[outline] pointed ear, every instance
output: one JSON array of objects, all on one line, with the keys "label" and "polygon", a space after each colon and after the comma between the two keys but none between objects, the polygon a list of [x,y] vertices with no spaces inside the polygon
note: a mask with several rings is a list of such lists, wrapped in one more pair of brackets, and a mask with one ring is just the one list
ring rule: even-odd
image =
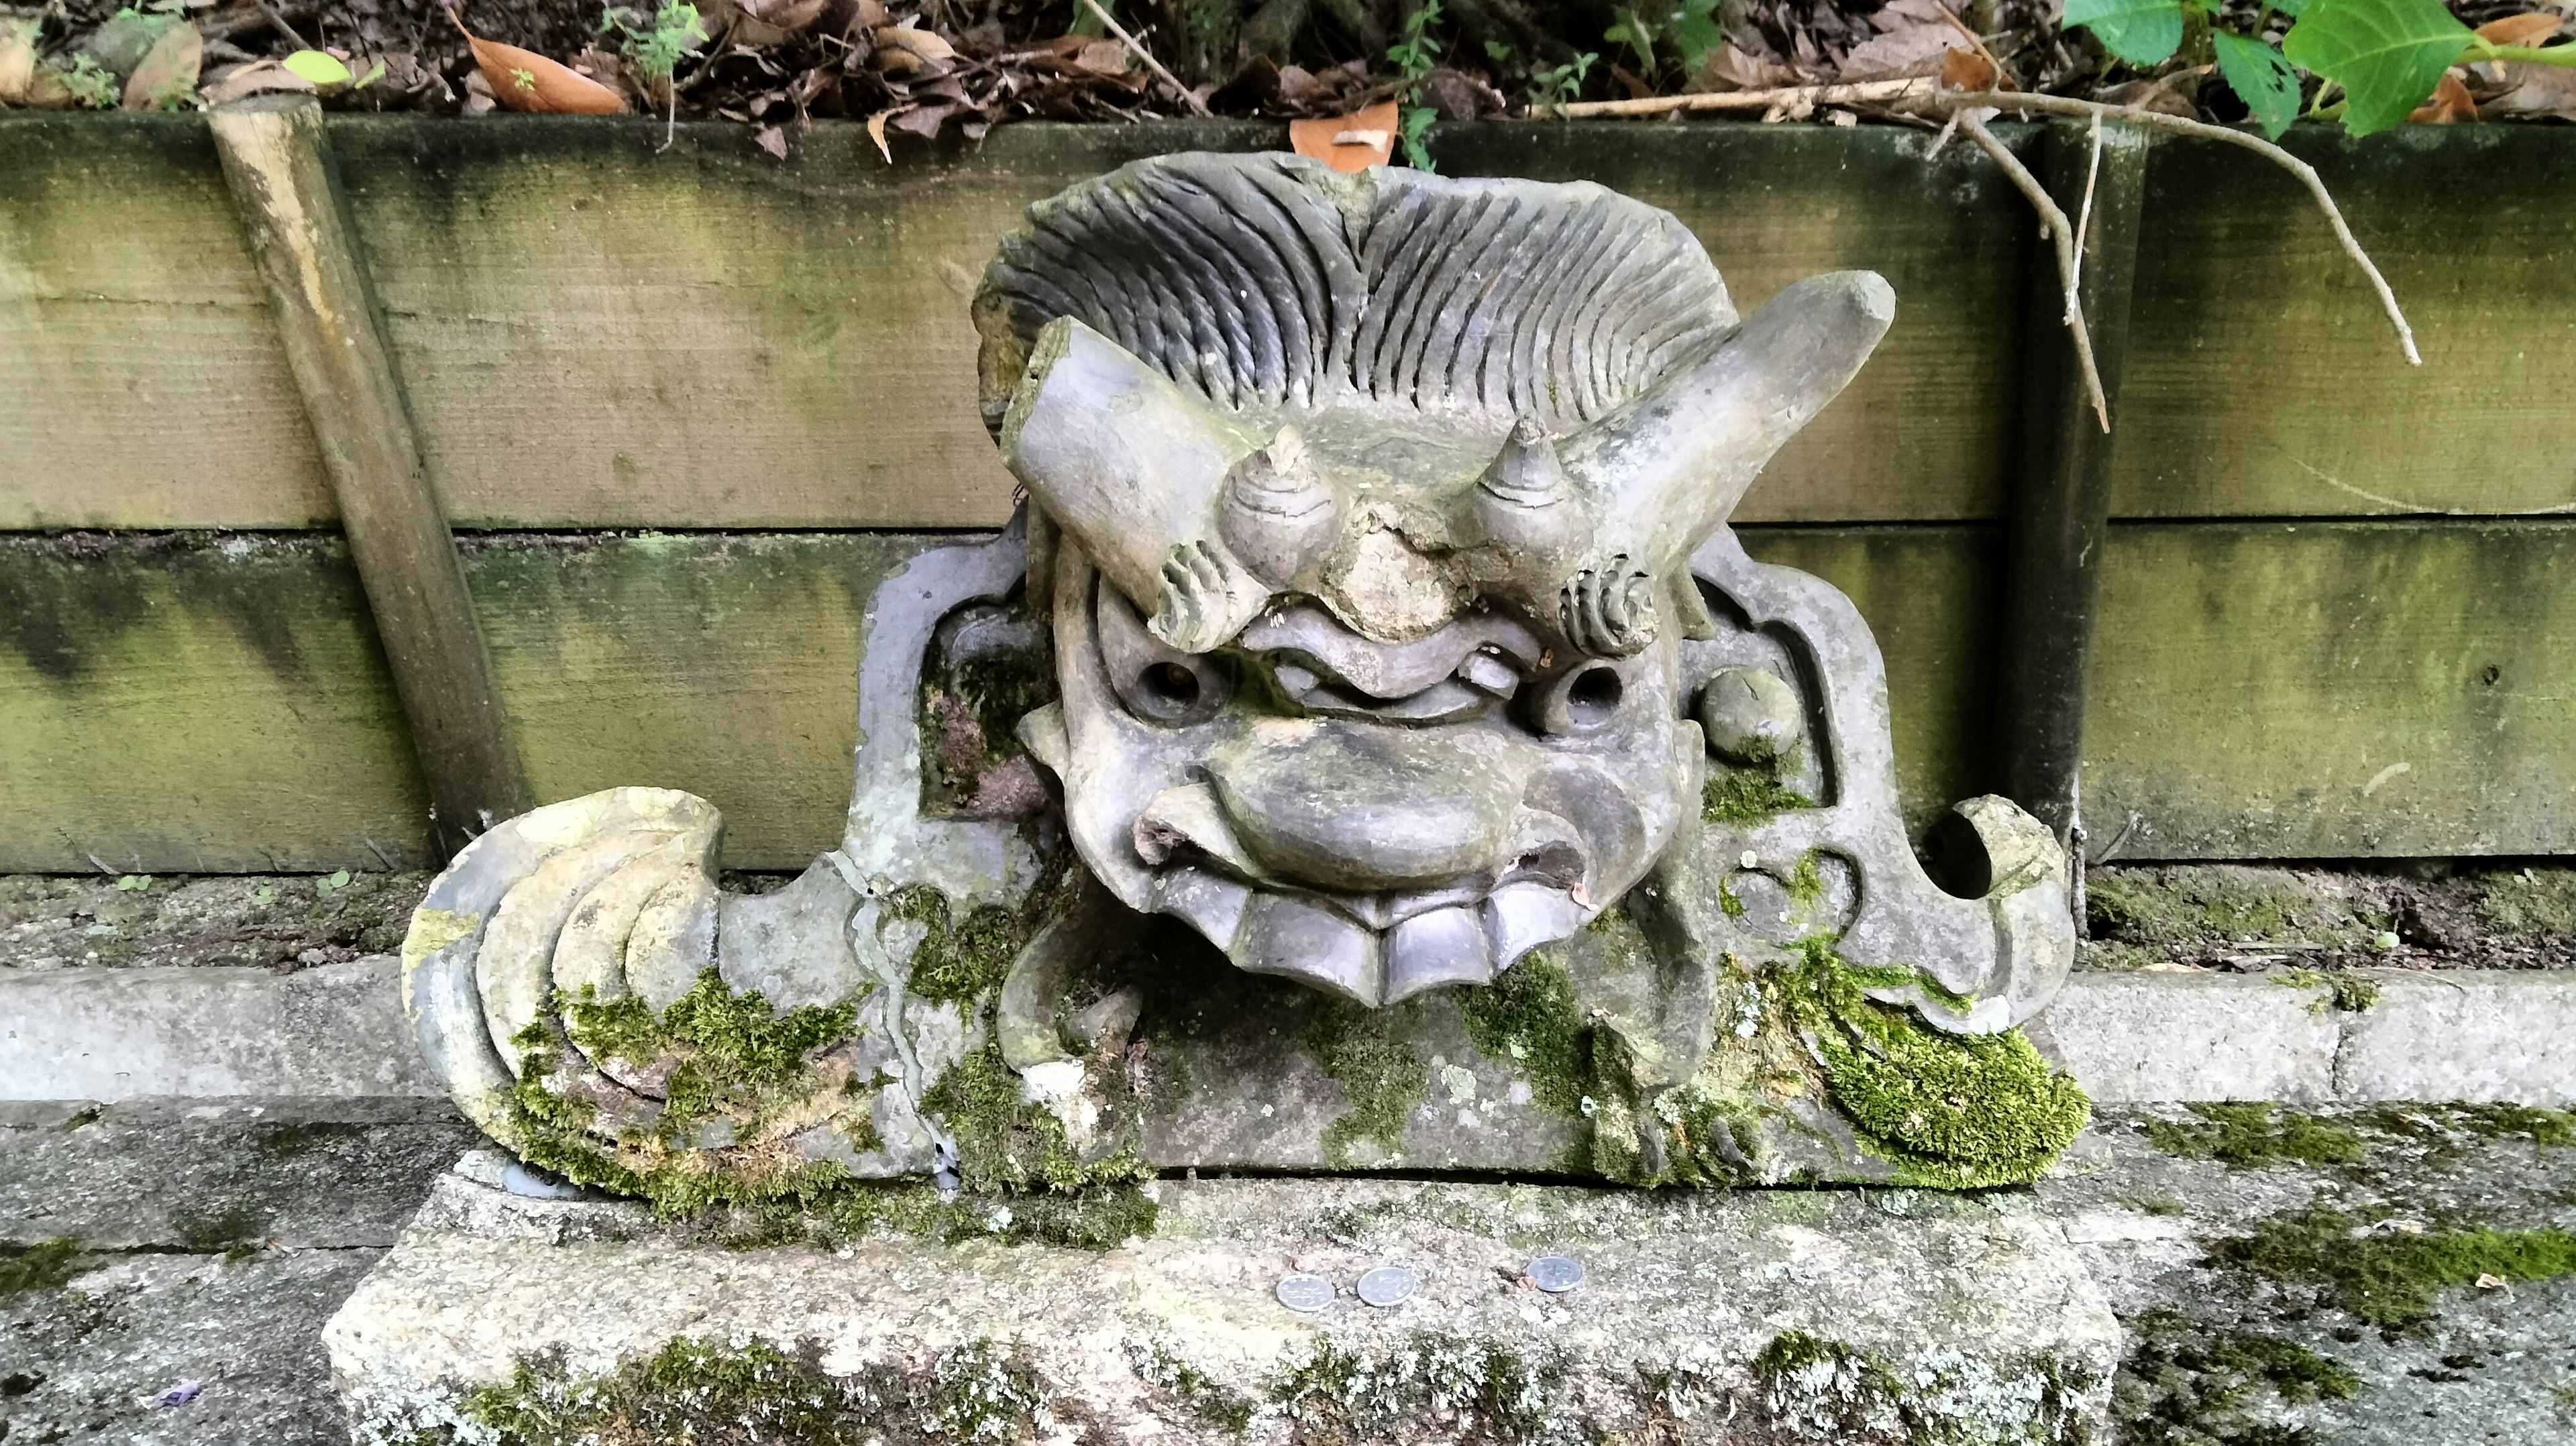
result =
[{"label": "pointed ear", "polygon": [[1564,463],[1593,499],[1593,515],[1603,521],[1595,555],[1626,554],[1660,570],[1692,552],[1726,517],[1772,455],[1845,387],[1874,349],[1895,317],[1893,290],[1875,273],[1854,270],[1813,277],[1789,287],[1715,348],[1673,370],[1659,385],[1559,444]]},{"label": "pointed ear", "polygon": [[1154,612],[1163,590],[1163,570],[1177,545],[1214,537],[1215,505],[1231,465],[1256,447],[1257,439],[1177,387],[1160,373],[1081,321],[1064,316],[1042,330],[1003,422],[999,440],[1006,465],[1048,515],[1074,537],[1102,572],[1141,612]]}]

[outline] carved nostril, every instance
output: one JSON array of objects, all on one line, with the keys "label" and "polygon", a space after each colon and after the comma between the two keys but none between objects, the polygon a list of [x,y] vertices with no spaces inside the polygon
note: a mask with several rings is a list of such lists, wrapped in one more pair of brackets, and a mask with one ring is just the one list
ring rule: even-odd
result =
[{"label": "carved nostril", "polygon": [[1616,665],[1598,661],[1579,668],[1557,682],[1539,708],[1539,725],[1544,732],[1558,736],[1580,736],[1602,730],[1617,719],[1624,696],[1624,680]]}]

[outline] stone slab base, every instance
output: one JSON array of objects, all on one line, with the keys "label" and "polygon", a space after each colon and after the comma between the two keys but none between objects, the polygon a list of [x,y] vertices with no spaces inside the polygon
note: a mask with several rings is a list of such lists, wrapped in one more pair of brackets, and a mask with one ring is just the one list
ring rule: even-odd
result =
[{"label": "stone slab base", "polygon": [[[624,1203],[534,1200],[497,1188],[500,1160],[478,1151],[435,1188],[413,1228],[367,1278],[324,1332],[336,1382],[361,1443],[643,1441],[1196,1443],[1259,1442],[1910,1443],[2099,1443],[2121,1331],[2074,1250],[2025,1197],[1786,1191],[1705,1194],[1347,1179],[1161,1181],[1151,1231],[1103,1253],[985,1238],[938,1241],[880,1234],[831,1251],[801,1245],[732,1251],[680,1243]],[[1414,1272],[1419,1289],[1391,1309],[1362,1304],[1353,1287],[1363,1271],[1391,1264]],[[1312,1272],[1338,1289],[1314,1315],[1283,1308],[1273,1289],[1289,1271]],[[1545,1253],[1579,1261],[1584,1284],[1553,1296],[1526,1283],[1524,1267]]]}]

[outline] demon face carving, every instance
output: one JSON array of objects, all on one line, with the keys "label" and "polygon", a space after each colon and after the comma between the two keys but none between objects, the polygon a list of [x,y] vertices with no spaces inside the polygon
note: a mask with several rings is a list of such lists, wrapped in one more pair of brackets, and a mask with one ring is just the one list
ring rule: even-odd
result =
[{"label": "demon face carving", "polygon": [[1697,809],[1707,746],[1681,689],[1680,644],[1713,628],[1688,564],[1772,454],[1849,381],[1893,319],[1893,294],[1875,274],[1843,272],[1802,282],[1741,323],[1698,243],[1669,215],[1593,186],[1454,180],[1385,169],[1349,177],[1291,158],[1192,155],[1142,162],[1041,204],[1001,251],[978,298],[988,417],[1032,502],[1031,599],[1054,627],[1061,699],[1022,725],[1029,746],[1062,780],[1071,839],[1092,874],[1128,908],[1182,917],[1246,970],[1287,976],[1374,1006],[1445,984],[1483,984],[1528,949],[1567,936],[1638,883]]}]

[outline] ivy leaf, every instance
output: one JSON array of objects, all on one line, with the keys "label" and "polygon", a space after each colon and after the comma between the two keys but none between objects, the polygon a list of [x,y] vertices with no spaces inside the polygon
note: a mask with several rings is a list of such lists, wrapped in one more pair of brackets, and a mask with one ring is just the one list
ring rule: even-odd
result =
[{"label": "ivy leaf", "polygon": [[2348,100],[2345,123],[2352,135],[2365,135],[2400,124],[2431,95],[2450,65],[2458,60],[2473,33],[2438,0],[2314,0],[2285,37],[2282,49],[2288,61],[2343,86]]},{"label": "ivy leaf", "polygon": [[2112,55],[2135,66],[2160,64],[2174,53],[2182,39],[2183,11],[2181,0],[2066,0],[2064,27],[2086,26]]},{"label": "ivy leaf", "polygon": [[2299,84],[2288,63],[2279,52],[2263,42],[2222,31],[2212,31],[2217,63],[2225,82],[2242,99],[2267,137],[2277,139],[2297,117],[2300,98]]}]

